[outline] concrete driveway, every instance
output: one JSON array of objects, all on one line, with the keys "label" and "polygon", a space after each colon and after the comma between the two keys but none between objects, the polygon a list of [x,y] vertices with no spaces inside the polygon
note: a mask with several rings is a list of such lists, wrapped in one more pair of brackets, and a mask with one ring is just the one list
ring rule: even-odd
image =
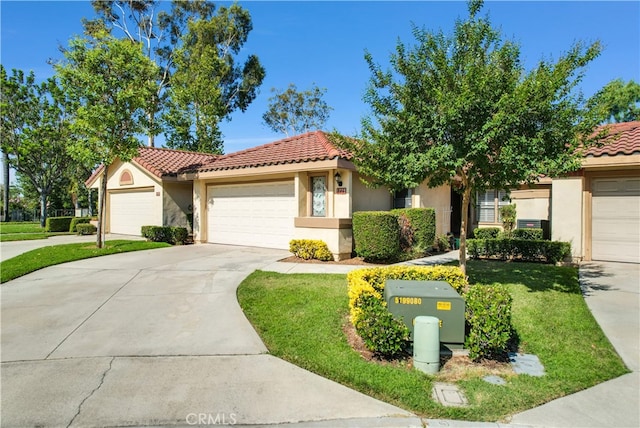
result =
[{"label": "concrete driveway", "polygon": [[269,424],[320,421],[358,425],[365,417],[367,426],[421,426],[421,421],[405,411],[349,389],[266,354],[267,350],[240,309],[236,299],[236,286],[253,270],[264,267],[287,255],[286,251],[213,245],[196,245],[114,255],[51,267],[1,285],[2,426],[124,426],[222,424]]}]

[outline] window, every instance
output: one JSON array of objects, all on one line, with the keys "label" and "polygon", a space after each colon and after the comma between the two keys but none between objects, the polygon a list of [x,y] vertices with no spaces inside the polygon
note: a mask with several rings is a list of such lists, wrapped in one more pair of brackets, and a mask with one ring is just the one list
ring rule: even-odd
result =
[{"label": "window", "polygon": [[395,191],[393,195],[393,207],[397,209],[398,208],[411,208],[412,204],[412,189],[404,189],[400,191]]},{"label": "window", "polygon": [[481,223],[500,223],[501,219],[499,213],[499,208],[510,203],[510,201],[507,197],[507,193],[503,191],[489,190],[488,191],[477,194],[477,221]]},{"label": "window", "polygon": [[316,176],[311,178],[312,200],[312,208],[311,212],[314,217],[326,217],[326,176]]}]

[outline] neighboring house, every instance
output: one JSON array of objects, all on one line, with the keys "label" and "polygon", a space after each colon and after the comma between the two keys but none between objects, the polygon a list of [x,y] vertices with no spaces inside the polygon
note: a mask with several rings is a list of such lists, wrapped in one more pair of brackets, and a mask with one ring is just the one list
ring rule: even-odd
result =
[{"label": "neighboring house", "polygon": [[[170,225],[190,227],[192,216],[193,183],[185,181],[178,181],[177,176],[180,172],[193,169],[217,159],[218,155],[214,155],[157,148],[140,147],[138,156],[128,163],[117,160],[109,166],[107,185],[105,230],[110,233],[133,235],[140,235],[142,225]],[[100,189],[103,167],[99,167],[86,182],[87,187]]]},{"label": "neighboring house", "polygon": [[[511,191],[510,198],[516,205],[518,219],[549,220],[552,239],[571,242],[574,260],[596,260],[640,263],[640,121],[608,125],[609,136],[598,145],[587,150],[580,170],[565,177],[541,179],[537,185]],[[504,192],[489,191],[477,196],[476,219],[478,227],[499,226],[498,206],[511,203],[503,200]]]},{"label": "neighboring house", "polygon": [[[430,207],[436,209],[436,231],[437,235],[460,232],[460,197],[449,185],[430,189],[426,184],[391,195],[385,188],[371,189],[363,185],[351,160],[351,154],[334,146],[322,131],[315,131],[226,155],[216,156],[152,148],[141,148],[139,156],[129,163],[116,162],[109,167],[107,219],[106,231],[139,235],[141,225],[184,225],[191,218],[194,241],[198,243],[215,243],[287,249],[290,239],[320,239],[326,242],[336,259],[349,257],[353,247],[351,220],[354,211],[386,210],[396,207]],[[618,225],[635,226],[635,236],[638,240],[638,181],[640,161],[640,133],[637,122],[613,126],[613,132],[621,135],[603,148],[588,152],[583,170],[567,178],[541,180],[537,185],[511,191],[511,200],[517,204],[518,219],[551,220],[553,238],[571,241],[575,257],[590,259],[595,247],[595,258],[619,260],[633,258],[632,242],[625,244],[623,257],[619,259],[619,251],[599,251],[601,221],[598,215],[591,215],[591,203],[597,213],[605,192],[611,192],[614,181],[627,190],[615,200],[628,205],[629,221],[613,220]],[[477,195],[477,204],[470,209],[470,228],[500,225],[498,207],[506,203],[501,192],[492,191]],[[88,183],[97,188],[100,177],[96,173]],[[628,233],[612,239],[631,239]],[[590,197],[593,185],[598,190]]]}]

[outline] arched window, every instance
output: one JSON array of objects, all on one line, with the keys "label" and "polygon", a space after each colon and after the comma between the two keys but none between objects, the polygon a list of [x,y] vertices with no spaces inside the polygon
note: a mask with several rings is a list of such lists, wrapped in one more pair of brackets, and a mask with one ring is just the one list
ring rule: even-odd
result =
[{"label": "arched window", "polygon": [[119,183],[121,186],[124,185],[131,185],[135,182],[133,182],[133,177],[132,173],[128,170],[124,170],[120,175]]}]

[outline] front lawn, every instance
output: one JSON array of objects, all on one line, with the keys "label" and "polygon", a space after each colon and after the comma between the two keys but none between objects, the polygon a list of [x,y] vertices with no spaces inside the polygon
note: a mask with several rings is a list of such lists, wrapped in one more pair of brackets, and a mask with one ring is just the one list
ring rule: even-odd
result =
[{"label": "front lawn", "polygon": [[101,249],[96,248],[95,243],[78,243],[58,245],[51,246],[35,249],[4,261],[0,263],[0,282],[4,283],[10,280],[49,266],[89,258],[118,253],[166,247],[172,246],[166,243],[141,241],[117,240],[105,242],[105,246]]},{"label": "front lawn", "polygon": [[430,399],[433,382],[440,380],[412,369],[405,363],[383,365],[366,360],[350,347],[343,329],[347,319],[348,305],[346,279],[345,275],[281,274],[257,271],[250,276],[239,286],[238,295],[241,306],[272,354],[318,374],[427,418],[444,418],[480,421],[495,421],[626,373],[626,369],[591,315],[580,292],[576,268],[537,264],[470,261],[468,267],[470,282],[488,284],[499,282],[507,286],[513,297],[513,322],[518,334],[520,351],[538,355],[547,373],[542,378],[510,374],[504,387],[483,382],[478,371],[469,370],[456,382],[466,395],[471,405],[465,408],[444,407]]},{"label": "front lawn", "polygon": [[56,232],[58,233],[45,232],[45,229],[37,222],[0,222],[0,242],[46,239],[51,236],[62,235],[69,235],[69,232]]}]

